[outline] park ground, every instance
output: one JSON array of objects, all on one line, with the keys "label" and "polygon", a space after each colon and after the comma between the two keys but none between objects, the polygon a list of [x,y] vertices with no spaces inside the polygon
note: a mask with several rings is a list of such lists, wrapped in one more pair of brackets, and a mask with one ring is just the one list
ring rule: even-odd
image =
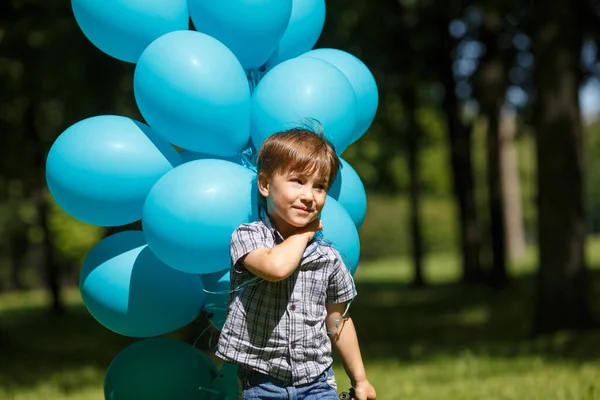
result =
[{"label": "park ground", "polygon": [[[356,324],[369,377],[382,400],[494,399],[561,400],[600,399],[600,330],[581,332],[563,332],[542,336],[531,336],[536,260],[531,250],[525,260],[510,267],[512,281],[506,289],[494,290],[480,286],[466,287],[456,283],[460,277],[458,258],[450,254],[436,254],[426,259],[426,278],[429,284],[426,288],[411,288],[412,269],[408,259],[394,258],[365,262],[360,265],[356,277],[358,296],[350,309]],[[65,291],[66,314],[52,317],[47,310],[47,299],[44,291],[13,292],[0,295],[1,354],[0,359],[0,400],[103,400],[103,378],[109,363],[116,354],[134,340],[109,331],[98,324],[88,313],[76,288]],[[589,242],[591,305],[597,316],[600,308],[600,237]],[[340,389],[350,386],[340,364],[334,364]],[[170,335],[183,340],[187,335],[182,331]]]}]

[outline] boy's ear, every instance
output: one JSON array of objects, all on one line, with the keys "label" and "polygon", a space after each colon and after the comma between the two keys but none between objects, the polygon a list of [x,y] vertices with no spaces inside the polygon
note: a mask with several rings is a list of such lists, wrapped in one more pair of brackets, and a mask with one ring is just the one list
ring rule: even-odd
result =
[{"label": "boy's ear", "polygon": [[258,176],[257,183],[258,181],[258,187],[260,194],[264,197],[268,197],[269,193],[269,181],[265,175],[261,172]]}]

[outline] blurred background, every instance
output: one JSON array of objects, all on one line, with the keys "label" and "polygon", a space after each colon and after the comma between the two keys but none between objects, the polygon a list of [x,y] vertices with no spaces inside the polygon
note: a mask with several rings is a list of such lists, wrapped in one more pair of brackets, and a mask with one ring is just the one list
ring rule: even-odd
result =
[{"label": "blurred background", "polygon": [[[516,1],[512,0],[328,0],[325,27],[316,48],[334,47],[354,54],[370,68],[379,86],[378,116],[368,132],[342,154],[361,176],[368,194],[367,216],[361,230],[361,261],[355,276],[359,295],[350,308],[356,322],[367,371],[381,399],[600,399],[600,331],[595,324],[600,296],[600,92],[597,44],[600,37],[600,4],[593,0]],[[117,114],[142,120],[133,97],[133,65],[111,58],[89,43],[76,24],[69,1],[4,0],[0,10],[0,399],[101,399],[105,371],[115,354],[135,340],[114,334],[97,323],[84,308],[77,286],[82,261],[91,247],[107,235],[128,227],[106,229],[80,223],[60,210],[46,191],[45,160],[54,139],[73,123],[94,115]],[[201,318],[169,336],[192,343],[209,323]],[[349,387],[340,364],[335,364],[340,387]],[[210,351],[208,334],[196,344]]]}]

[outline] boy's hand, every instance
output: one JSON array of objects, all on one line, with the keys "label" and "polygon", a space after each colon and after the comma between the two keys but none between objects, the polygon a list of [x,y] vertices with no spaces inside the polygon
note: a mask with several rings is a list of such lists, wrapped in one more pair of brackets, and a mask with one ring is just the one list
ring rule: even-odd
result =
[{"label": "boy's hand", "polygon": [[305,226],[301,228],[298,228],[297,233],[300,234],[306,234],[307,236],[307,242],[308,242],[313,239],[316,233],[320,230],[322,230],[323,226],[320,218],[317,218]]},{"label": "boy's hand", "polygon": [[354,396],[351,400],[376,400],[376,392],[374,388],[370,383],[371,382],[364,380],[366,381],[360,381],[355,384],[354,389]]}]

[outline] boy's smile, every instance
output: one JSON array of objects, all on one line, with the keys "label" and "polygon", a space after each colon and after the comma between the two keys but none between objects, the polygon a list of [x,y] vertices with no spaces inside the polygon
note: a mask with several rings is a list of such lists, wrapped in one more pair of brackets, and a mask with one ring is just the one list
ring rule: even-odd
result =
[{"label": "boy's smile", "polygon": [[284,238],[296,232],[297,228],[303,227],[318,218],[325,203],[327,183],[320,177],[315,177],[302,173],[287,172],[283,173],[275,173],[270,179],[264,176],[259,176],[259,192],[266,198],[267,212],[274,225]]}]

